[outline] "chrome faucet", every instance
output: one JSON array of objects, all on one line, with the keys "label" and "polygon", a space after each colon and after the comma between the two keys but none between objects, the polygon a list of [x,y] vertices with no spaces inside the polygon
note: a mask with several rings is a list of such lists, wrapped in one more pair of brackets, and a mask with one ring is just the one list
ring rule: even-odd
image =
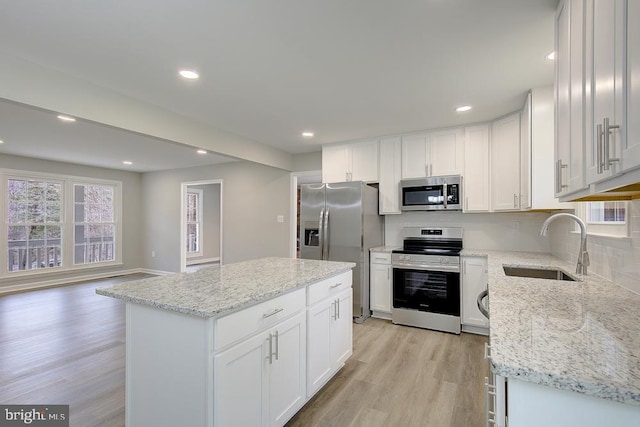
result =
[{"label": "chrome faucet", "polygon": [[589,255],[587,251],[587,237],[586,226],[583,220],[575,215],[567,213],[558,213],[549,217],[543,224],[540,233],[541,236],[546,236],[550,223],[554,220],[560,217],[567,217],[576,221],[580,227],[581,233],[580,251],[578,257],[576,269],[576,274],[587,275],[587,268],[590,264],[589,259]]}]

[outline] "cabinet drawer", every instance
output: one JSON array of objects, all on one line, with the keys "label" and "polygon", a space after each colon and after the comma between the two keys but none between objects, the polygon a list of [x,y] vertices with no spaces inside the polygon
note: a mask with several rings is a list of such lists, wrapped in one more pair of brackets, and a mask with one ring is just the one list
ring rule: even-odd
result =
[{"label": "cabinet drawer", "polygon": [[373,251],[370,255],[370,263],[377,264],[391,264],[391,253],[383,252],[377,252]]},{"label": "cabinet drawer", "polygon": [[352,271],[351,270],[321,281],[311,285],[308,288],[308,305],[311,305],[331,295],[344,290],[352,286]]},{"label": "cabinet drawer", "polygon": [[261,330],[269,327],[305,308],[306,293],[305,287],[295,291],[258,304],[223,317],[217,320],[215,330],[214,350],[216,351],[230,344]]}]

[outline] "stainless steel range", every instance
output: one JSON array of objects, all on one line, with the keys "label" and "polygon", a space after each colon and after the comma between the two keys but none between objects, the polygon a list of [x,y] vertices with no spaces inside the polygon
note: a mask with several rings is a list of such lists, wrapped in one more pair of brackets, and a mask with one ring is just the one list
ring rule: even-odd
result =
[{"label": "stainless steel range", "polygon": [[460,314],[460,259],[459,254],[463,247],[462,228],[452,227],[406,227],[403,231],[403,249],[392,251],[393,292],[392,323],[431,329],[459,334],[461,329]]}]

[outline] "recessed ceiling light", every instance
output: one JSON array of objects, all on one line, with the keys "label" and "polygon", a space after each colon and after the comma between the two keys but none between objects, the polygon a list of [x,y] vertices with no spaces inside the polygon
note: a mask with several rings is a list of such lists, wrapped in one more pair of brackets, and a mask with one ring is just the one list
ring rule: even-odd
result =
[{"label": "recessed ceiling light", "polygon": [[198,149],[197,152],[199,154],[207,154],[207,151],[203,149]]},{"label": "recessed ceiling light", "polygon": [[56,117],[62,121],[71,122],[75,122],[76,120],[76,119],[70,116],[64,115],[59,115]]},{"label": "recessed ceiling light", "polygon": [[134,164],[130,161],[126,161],[126,160],[122,162],[124,165],[131,165]]},{"label": "recessed ceiling light", "polygon": [[550,61],[554,61],[555,59],[555,51],[554,51],[550,52],[550,53],[546,55],[546,59]]},{"label": "recessed ceiling light", "polygon": [[469,105],[463,105],[465,106],[460,106],[455,109],[458,112],[465,112],[470,110],[473,108]]},{"label": "recessed ceiling light", "polygon": [[306,132],[302,132],[302,136],[305,137],[310,138],[314,136],[314,133],[310,131],[304,131]]},{"label": "recessed ceiling light", "polygon": [[0,140],[0,144],[3,144],[5,142],[2,140]]},{"label": "recessed ceiling light", "polygon": [[196,72],[192,70],[182,69],[184,70],[180,70],[179,73],[183,78],[193,80],[193,79],[197,79],[199,78],[199,74]]}]

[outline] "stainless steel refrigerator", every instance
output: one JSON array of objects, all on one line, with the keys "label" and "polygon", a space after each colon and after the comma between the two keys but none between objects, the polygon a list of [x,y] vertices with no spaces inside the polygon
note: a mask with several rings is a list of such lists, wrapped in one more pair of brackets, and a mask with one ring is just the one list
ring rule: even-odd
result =
[{"label": "stainless steel refrigerator", "polygon": [[356,322],[360,323],[370,316],[369,295],[369,249],[383,244],[384,224],[383,217],[378,214],[378,190],[359,181],[341,183],[300,185],[300,258],[350,262],[356,263],[353,273],[353,315]]}]

